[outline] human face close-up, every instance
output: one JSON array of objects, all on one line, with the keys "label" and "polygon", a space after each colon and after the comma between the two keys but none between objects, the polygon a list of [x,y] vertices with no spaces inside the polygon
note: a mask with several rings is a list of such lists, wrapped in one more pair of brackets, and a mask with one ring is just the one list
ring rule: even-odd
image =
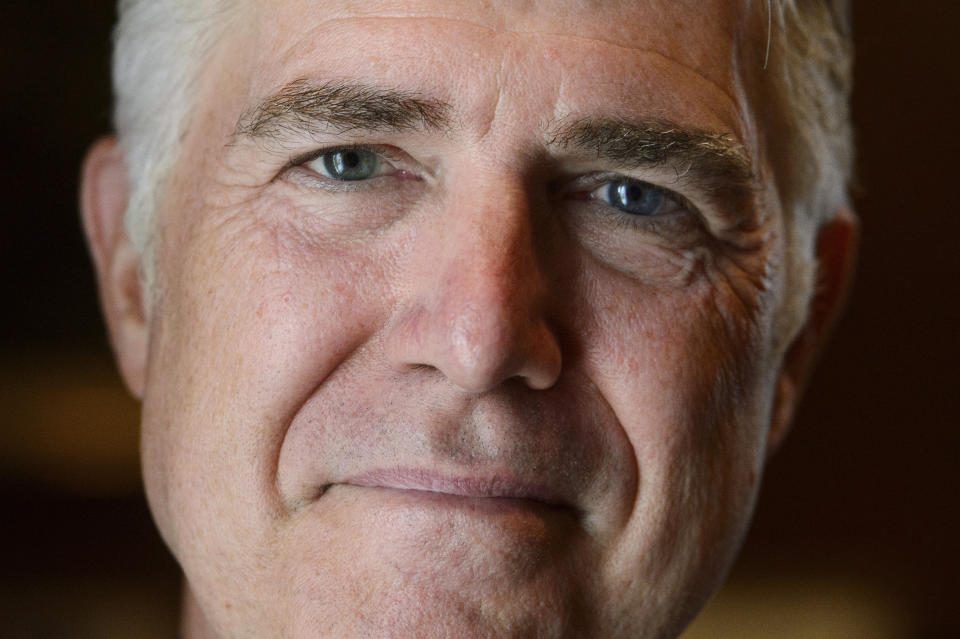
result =
[{"label": "human face close-up", "polygon": [[792,336],[777,334],[787,289],[785,224],[756,116],[754,73],[762,67],[765,18],[747,2],[314,2],[238,2],[198,81],[195,107],[157,217],[155,289],[145,294],[148,347],[119,352],[143,401],[143,464],[148,498],[159,529],[186,573],[197,637],[643,637],[676,635],[722,579],[746,529],[765,459],[783,350]]}]

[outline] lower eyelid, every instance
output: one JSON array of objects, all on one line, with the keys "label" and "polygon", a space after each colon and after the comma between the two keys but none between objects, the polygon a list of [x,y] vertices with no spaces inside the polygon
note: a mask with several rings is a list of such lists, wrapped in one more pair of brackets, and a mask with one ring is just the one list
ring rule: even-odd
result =
[{"label": "lower eyelid", "polygon": [[583,198],[587,201],[587,206],[596,207],[591,215],[595,215],[601,218],[610,226],[617,229],[623,229],[653,236],[659,236],[665,239],[678,238],[693,238],[691,234],[695,233],[699,236],[703,227],[697,214],[671,198],[671,209],[662,215],[646,216],[631,214],[616,208],[598,199],[592,198]]},{"label": "lower eyelid", "polygon": [[627,216],[645,219],[668,216],[675,212],[686,212],[692,214],[696,212],[690,206],[686,204],[671,191],[652,185],[663,193],[665,202],[669,203],[670,210],[666,213],[662,215],[650,216],[645,216],[637,214],[631,214],[618,208],[611,203],[606,201],[602,191],[609,188],[609,181],[587,191],[579,191],[568,194],[569,199],[582,201],[588,200],[597,202]]},{"label": "lower eyelid", "polygon": [[293,166],[284,173],[289,181],[299,187],[312,190],[318,190],[330,193],[343,193],[372,191],[384,185],[380,182],[385,179],[398,180],[404,183],[423,180],[420,176],[404,169],[391,168],[390,172],[373,176],[367,179],[350,181],[329,178],[302,164]]},{"label": "lower eyelid", "polygon": [[327,177],[305,165],[298,165],[291,168],[287,173],[290,181],[299,186],[311,189],[318,189],[330,192],[350,192],[368,188],[371,182],[382,176],[378,176],[365,180],[345,181]]},{"label": "lower eyelid", "polygon": [[291,159],[288,165],[289,167],[304,166],[319,160],[325,156],[339,152],[351,150],[362,150],[377,155],[383,162],[396,168],[397,165],[408,163],[408,159],[397,153],[392,152],[392,148],[375,145],[356,144],[354,145],[347,144],[345,145],[330,146],[319,149],[316,149]]}]

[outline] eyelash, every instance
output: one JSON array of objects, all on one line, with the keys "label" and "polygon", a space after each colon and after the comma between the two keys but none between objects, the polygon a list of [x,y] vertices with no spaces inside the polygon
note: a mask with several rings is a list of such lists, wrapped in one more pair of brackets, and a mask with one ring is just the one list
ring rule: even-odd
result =
[{"label": "eyelash", "polygon": [[311,162],[323,156],[346,151],[363,151],[372,153],[379,156],[397,171],[402,171],[405,175],[414,176],[412,172],[397,169],[395,165],[405,163],[405,159],[388,147],[373,145],[355,144],[351,145],[341,145],[317,149],[291,159],[281,173],[281,175],[297,169],[301,170],[301,175],[312,182],[311,186],[318,186],[328,191],[339,192],[351,192],[369,188],[366,184],[380,177],[390,177],[390,173],[367,180],[346,181],[329,178],[306,166]]},{"label": "eyelash", "polygon": [[[643,180],[619,173],[604,172],[585,176],[575,181],[573,186],[567,191],[567,196],[573,199],[588,202],[600,216],[618,228],[641,230],[655,234],[688,232],[693,229],[704,227],[705,221],[699,210],[691,201],[674,191]],[[661,216],[646,216],[631,214],[599,199],[594,194],[604,186],[620,180],[635,180],[649,185],[661,191],[666,198],[680,210]]]},{"label": "eyelash", "polygon": [[[662,216],[644,216],[631,214],[599,199],[593,194],[605,185],[620,180],[645,181],[618,173],[607,172],[584,176],[574,181],[572,186],[563,194],[571,199],[588,202],[601,217],[619,228],[638,229],[653,233],[674,233],[690,230],[691,225],[702,225],[702,216],[696,207],[688,200],[676,192],[648,183],[662,192],[666,198],[680,209],[679,213],[672,213]],[[346,151],[363,151],[376,154],[393,167],[394,171],[418,178],[416,174],[395,166],[409,162],[389,147],[376,145],[350,144],[317,149],[291,159],[283,172],[300,169],[303,176],[311,182],[310,186],[317,186],[331,192],[354,192],[370,188],[369,183],[383,177],[391,177],[390,173],[365,180],[346,181],[329,178],[305,166],[320,157]]]}]

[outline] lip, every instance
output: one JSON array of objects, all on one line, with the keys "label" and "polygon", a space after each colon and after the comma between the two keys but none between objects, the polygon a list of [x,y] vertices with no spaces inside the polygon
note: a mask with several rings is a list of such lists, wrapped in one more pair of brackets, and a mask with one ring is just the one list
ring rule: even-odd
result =
[{"label": "lip", "polygon": [[525,503],[553,509],[574,509],[570,504],[546,486],[507,476],[465,476],[444,474],[430,469],[412,468],[390,468],[365,472],[338,483],[343,485],[397,491],[413,496],[441,501],[445,498],[459,498],[471,501],[517,505]]}]

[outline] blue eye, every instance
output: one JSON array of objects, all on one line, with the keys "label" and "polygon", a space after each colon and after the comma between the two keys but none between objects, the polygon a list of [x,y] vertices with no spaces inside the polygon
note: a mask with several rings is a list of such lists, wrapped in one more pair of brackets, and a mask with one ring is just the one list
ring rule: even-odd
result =
[{"label": "blue eye", "polygon": [[598,196],[614,207],[632,215],[648,217],[662,214],[670,209],[669,205],[671,201],[662,189],[645,182],[631,179],[620,179],[611,182],[599,189]]},{"label": "blue eye", "polygon": [[366,180],[378,175],[383,161],[377,153],[360,148],[347,148],[324,153],[306,164],[325,177],[341,181],[353,181]]}]

